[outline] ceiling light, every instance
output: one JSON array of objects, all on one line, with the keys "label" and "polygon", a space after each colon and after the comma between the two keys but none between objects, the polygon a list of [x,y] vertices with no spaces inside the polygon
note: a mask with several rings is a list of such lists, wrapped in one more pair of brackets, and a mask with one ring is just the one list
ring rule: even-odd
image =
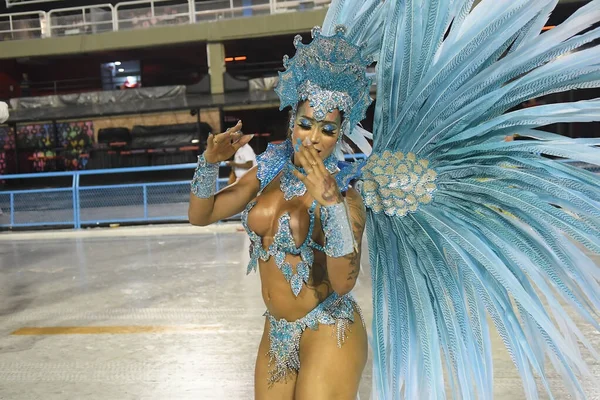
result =
[{"label": "ceiling light", "polygon": [[199,141],[201,140],[196,139],[194,139],[190,142],[194,144],[201,142]]},{"label": "ceiling light", "polygon": [[117,66],[120,66],[121,64],[121,62],[120,61],[116,61],[113,63]]},{"label": "ceiling light", "polygon": [[119,68],[118,71],[119,72],[123,72],[126,71],[122,68]]}]

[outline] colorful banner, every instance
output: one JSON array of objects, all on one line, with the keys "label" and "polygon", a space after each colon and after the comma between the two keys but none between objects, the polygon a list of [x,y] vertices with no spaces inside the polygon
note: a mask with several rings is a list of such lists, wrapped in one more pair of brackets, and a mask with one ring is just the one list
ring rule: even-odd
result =
[{"label": "colorful banner", "polygon": [[37,150],[54,149],[56,145],[55,141],[54,128],[52,123],[48,123],[44,124],[17,125],[16,145],[19,150],[31,150],[35,151]]},{"label": "colorful banner", "polygon": [[[14,160],[15,137],[14,130],[8,126],[0,126],[0,175],[14,173]],[[13,162],[11,163],[8,162],[9,158]]]},{"label": "colorful banner", "polygon": [[[73,122],[66,122],[39,124],[29,124],[17,125],[16,144],[19,155],[21,172],[41,172],[84,169],[87,164],[88,154],[93,145],[94,130],[92,121],[75,121]],[[0,145],[2,140],[2,134],[0,130]],[[14,148],[14,139],[12,143]]]},{"label": "colorful banner", "polygon": [[66,150],[60,151],[63,158],[65,170],[70,170],[85,169],[89,157],[88,153],[93,145],[94,129],[92,121],[82,121],[78,122],[74,122],[56,123],[59,143]]}]

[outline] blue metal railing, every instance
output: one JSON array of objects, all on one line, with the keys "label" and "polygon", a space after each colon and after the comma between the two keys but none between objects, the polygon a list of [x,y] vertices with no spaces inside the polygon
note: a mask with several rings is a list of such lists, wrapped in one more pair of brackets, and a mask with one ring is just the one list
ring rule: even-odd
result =
[{"label": "blue metal railing", "polygon": [[[58,178],[71,178],[70,186],[0,191],[0,228],[55,226],[71,226],[77,229],[86,226],[115,223],[123,223],[171,221],[188,221],[187,211],[189,199],[190,182],[196,163],[149,167],[104,169],[65,172],[0,175],[0,181]],[[81,178],[96,175],[154,173],[162,171],[176,171],[185,170],[189,171],[189,180],[172,180],[161,182],[149,182],[97,185],[81,185]],[[227,184],[228,179],[218,179],[218,190]],[[348,155],[347,159],[364,159],[364,154]]]},{"label": "blue metal railing", "polygon": [[[196,167],[195,163],[177,165],[131,168],[123,168],[66,172],[0,175],[0,181],[31,179],[70,178],[70,184],[63,187],[54,187],[18,190],[10,190],[0,191],[0,228],[55,226],[70,226],[77,229],[86,226],[114,223],[122,223],[172,221],[188,221],[187,211],[189,199],[190,180]],[[154,173],[162,171],[176,171],[185,169],[190,179],[180,180],[169,180],[161,182],[149,182],[97,185],[81,185],[81,178],[96,175]],[[582,163],[572,163],[577,166],[600,174],[599,166]],[[364,159],[364,154],[346,155],[346,159]],[[218,179],[218,189],[223,188],[227,183],[227,179]]]},{"label": "blue metal railing", "polygon": [[[0,176],[0,180],[44,179],[66,177],[71,178],[71,184],[67,187],[58,187],[0,191],[0,209],[4,212],[0,217],[0,228],[48,226],[71,226],[77,229],[82,226],[112,223],[171,221],[187,221],[187,206],[189,199],[189,180],[174,180],[162,182],[149,182],[102,185],[81,185],[81,177],[95,175],[143,173],[165,171],[188,170],[191,178],[196,163],[185,164],[153,167],[126,168],[50,173],[18,174]],[[227,184],[227,179],[218,179],[219,189]]]}]

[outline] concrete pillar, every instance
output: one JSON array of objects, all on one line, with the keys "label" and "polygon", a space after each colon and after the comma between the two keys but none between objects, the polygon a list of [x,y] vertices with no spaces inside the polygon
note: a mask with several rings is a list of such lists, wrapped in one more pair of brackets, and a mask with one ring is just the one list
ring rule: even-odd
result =
[{"label": "concrete pillar", "polygon": [[212,94],[217,94],[224,93],[224,74],[226,70],[225,65],[225,51],[223,43],[207,43],[207,55],[210,79],[211,91]]}]

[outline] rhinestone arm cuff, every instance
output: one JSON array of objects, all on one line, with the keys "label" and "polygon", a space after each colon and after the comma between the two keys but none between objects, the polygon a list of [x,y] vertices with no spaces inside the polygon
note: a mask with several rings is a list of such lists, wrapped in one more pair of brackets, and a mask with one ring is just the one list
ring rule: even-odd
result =
[{"label": "rhinestone arm cuff", "polygon": [[325,206],[321,207],[321,222],[325,236],[325,243],[324,250],[327,256],[334,257],[342,257],[355,251],[355,243],[352,229],[344,202],[329,206]]},{"label": "rhinestone arm cuff", "polygon": [[219,163],[211,164],[206,162],[204,155],[198,156],[198,165],[195,171],[194,176],[191,182],[191,192],[197,197],[203,199],[211,198],[216,192],[216,184],[218,176],[219,167]]}]

